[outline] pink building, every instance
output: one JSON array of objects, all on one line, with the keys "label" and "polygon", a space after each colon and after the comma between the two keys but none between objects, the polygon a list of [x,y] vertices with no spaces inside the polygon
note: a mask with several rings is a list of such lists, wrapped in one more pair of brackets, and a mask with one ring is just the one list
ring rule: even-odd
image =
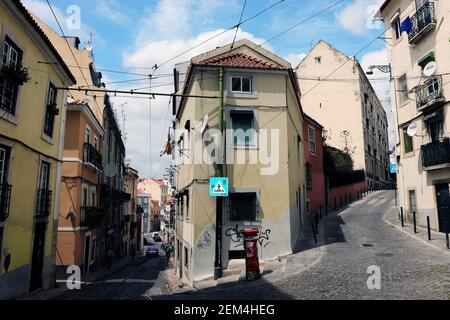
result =
[{"label": "pink building", "polygon": [[307,194],[307,210],[311,215],[321,209],[324,210],[326,205],[325,201],[326,197],[326,192],[323,155],[323,142],[322,137],[323,127],[316,121],[304,113],[304,123],[303,127],[305,155],[305,170]]}]

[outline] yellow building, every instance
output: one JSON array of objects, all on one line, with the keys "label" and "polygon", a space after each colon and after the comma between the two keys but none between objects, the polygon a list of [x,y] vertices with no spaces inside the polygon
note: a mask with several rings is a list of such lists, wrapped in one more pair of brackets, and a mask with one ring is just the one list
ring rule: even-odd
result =
[{"label": "yellow building", "polygon": [[[50,287],[54,281],[55,233],[58,217],[54,213],[59,201],[59,182],[61,178],[61,161],[64,142],[64,128],[66,109],[66,91],[57,89],[75,84],[76,80],[60,56],[26,9],[18,0],[0,1],[0,45],[2,49],[2,71],[0,77],[0,263],[0,299],[15,298],[34,291]],[[29,72],[27,76],[24,67]]]},{"label": "yellow building", "polygon": [[[180,74],[186,74],[183,93],[190,96],[180,99],[176,112],[176,144],[177,180],[177,208],[175,266],[177,274],[182,281],[190,285],[210,277],[233,264],[232,260],[239,260],[246,256],[240,231],[249,228],[260,229],[259,248],[259,257],[265,260],[275,259],[293,253],[301,233],[301,228],[306,222],[306,202],[303,119],[299,88],[292,68],[289,63],[248,40],[242,40],[192,58],[185,73],[181,65],[177,66]],[[229,197],[220,202],[210,196],[209,178],[223,175],[229,178]],[[225,139],[226,157],[221,156],[220,146],[212,153],[210,147]],[[222,173],[217,168],[224,159],[226,164]],[[221,129],[226,129],[226,139],[222,134]],[[223,220],[216,225],[216,217]]]}]

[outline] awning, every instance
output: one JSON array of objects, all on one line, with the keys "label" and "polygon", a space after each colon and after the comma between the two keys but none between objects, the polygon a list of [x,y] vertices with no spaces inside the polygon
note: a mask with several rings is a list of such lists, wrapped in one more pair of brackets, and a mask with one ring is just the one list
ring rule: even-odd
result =
[{"label": "awning", "polygon": [[417,63],[419,66],[424,67],[425,65],[431,61],[435,61],[435,55],[434,51],[431,51],[419,59]]}]

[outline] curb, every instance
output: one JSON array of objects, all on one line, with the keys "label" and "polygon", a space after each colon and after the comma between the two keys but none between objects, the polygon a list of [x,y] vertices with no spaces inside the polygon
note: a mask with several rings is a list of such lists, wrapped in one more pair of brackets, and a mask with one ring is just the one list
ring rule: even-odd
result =
[{"label": "curb", "polygon": [[408,235],[413,238],[420,241],[421,242],[436,250],[444,253],[448,255],[450,255],[450,251],[447,251],[440,248],[434,245],[428,241],[421,238],[405,230],[400,226],[394,224],[386,220],[385,217],[390,213],[388,213],[383,216],[382,221],[387,224],[399,230],[403,233]]}]

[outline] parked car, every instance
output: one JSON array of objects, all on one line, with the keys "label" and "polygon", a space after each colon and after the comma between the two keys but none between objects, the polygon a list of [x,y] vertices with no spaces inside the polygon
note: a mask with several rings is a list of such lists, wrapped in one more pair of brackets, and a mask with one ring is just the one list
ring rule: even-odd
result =
[{"label": "parked car", "polygon": [[152,237],[155,242],[162,242],[162,238],[158,235],[160,234],[154,234],[156,235],[152,235],[154,236]]},{"label": "parked car", "polygon": [[146,250],[146,257],[159,256],[159,251],[157,247],[153,245],[149,246]]}]

